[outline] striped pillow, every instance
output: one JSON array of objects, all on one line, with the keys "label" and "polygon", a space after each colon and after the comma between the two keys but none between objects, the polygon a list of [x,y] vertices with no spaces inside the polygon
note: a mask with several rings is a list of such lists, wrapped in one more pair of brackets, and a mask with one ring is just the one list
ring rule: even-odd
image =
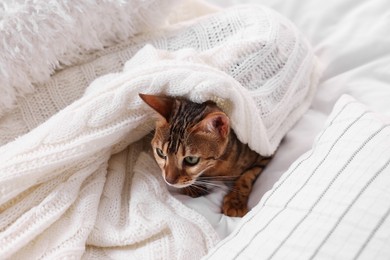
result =
[{"label": "striped pillow", "polygon": [[390,255],[390,136],[389,119],[372,112],[364,106],[348,96],[343,96],[337,103],[327,122],[326,127],[317,138],[312,149],[298,159],[252,211],[244,217],[238,228],[228,237],[217,245],[205,258],[212,259],[335,259],[388,259]]}]

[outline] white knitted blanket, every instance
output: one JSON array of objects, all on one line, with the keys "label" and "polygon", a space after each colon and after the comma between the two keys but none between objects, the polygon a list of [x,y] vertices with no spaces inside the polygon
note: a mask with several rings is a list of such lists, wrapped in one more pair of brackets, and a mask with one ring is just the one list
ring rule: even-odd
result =
[{"label": "white knitted blanket", "polygon": [[271,10],[256,5],[217,11],[199,2],[189,2],[179,7],[177,1],[142,0],[106,1],[96,4],[91,1],[27,0],[2,2],[0,29],[2,40],[0,44],[0,89],[2,93],[0,100],[0,243],[1,258],[26,259],[94,258],[131,259],[198,259],[216,244],[219,238],[208,222],[199,214],[183,205],[171,196],[164,185],[158,168],[148,151],[149,144],[146,136],[153,128],[153,113],[138,97],[139,92],[185,96],[194,101],[214,100],[226,111],[239,138],[264,155],[273,153],[283,137],[309,106],[317,84],[318,70],[314,56],[308,44],[291,23]]}]

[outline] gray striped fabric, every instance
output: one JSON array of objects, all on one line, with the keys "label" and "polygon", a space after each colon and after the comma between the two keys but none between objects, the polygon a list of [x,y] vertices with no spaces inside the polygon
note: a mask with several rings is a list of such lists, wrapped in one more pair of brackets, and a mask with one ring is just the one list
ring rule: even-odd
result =
[{"label": "gray striped fabric", "polygon": [[298,159],[250,213],[244,217],[240,226],[228,237],[217,245],[205,258],[212,259],[390,259],[390,134],[389,119],[374,113],[348,96],[343,96],[336,104],[323,131],[317,138],[312,149]]}]

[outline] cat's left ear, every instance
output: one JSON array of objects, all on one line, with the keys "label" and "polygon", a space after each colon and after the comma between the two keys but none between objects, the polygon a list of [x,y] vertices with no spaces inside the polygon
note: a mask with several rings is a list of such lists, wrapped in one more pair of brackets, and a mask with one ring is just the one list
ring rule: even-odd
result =
[{"label": "cat's left ear", "polygon": [[207,132],[219,134],[222,138],[226,138],[228,136],[230,129],[230,123],[229,119],[225,113],[221,112],[214,112],[209,114],[198,124],[197,128],[202,131]]},{"label": "cat's left ear", "polygon": [[174,102],[174,99],[169,97],[143,94],[140,93],[139,95],[142,100],[157,112],[162,116],[168,121],[171,114]]}]

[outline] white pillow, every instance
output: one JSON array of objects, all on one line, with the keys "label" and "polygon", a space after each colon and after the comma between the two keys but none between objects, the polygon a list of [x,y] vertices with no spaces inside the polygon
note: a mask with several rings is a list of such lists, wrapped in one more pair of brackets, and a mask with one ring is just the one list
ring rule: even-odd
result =
[{"label": "white pillow", "polygon": [[390,134],[389,119],[373,112],[349,96],[342,96],[336,104],[324,129],[316,139],[312,149],[298,159],[252,211],[244,217],[237,229],[228,237],[217,245],[205,258],[210,259],[300,259],[388,259],[390,255]]}]

